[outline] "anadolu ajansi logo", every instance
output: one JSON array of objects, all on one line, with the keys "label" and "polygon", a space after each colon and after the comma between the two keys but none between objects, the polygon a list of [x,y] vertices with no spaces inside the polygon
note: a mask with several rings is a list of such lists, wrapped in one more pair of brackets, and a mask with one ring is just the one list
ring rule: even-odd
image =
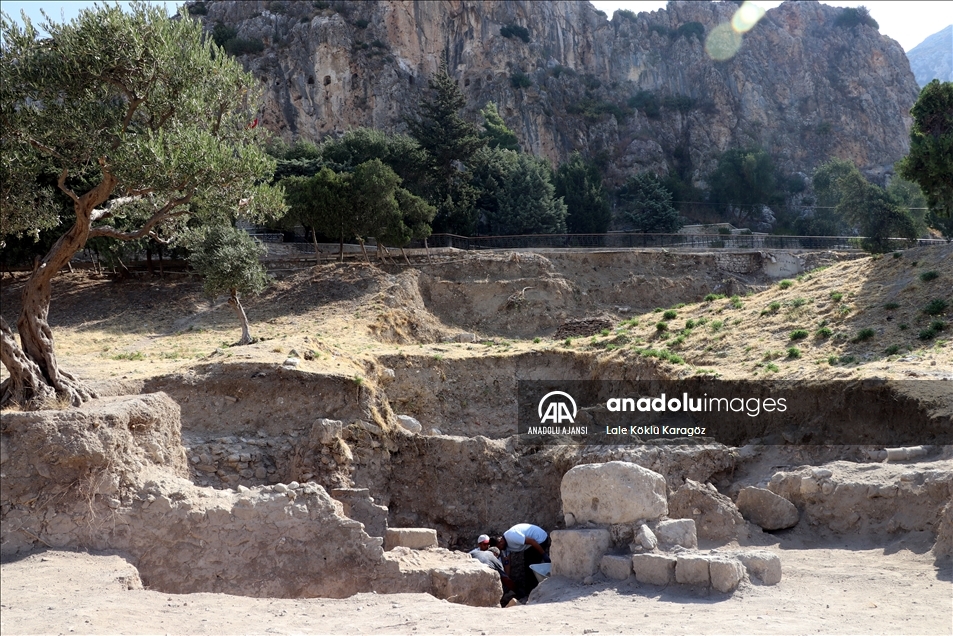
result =
[{"label": "anadolu ajansi logo", "polygon": [[540,424],[553,424],[574,423],[574,419],[577,413],[577,408],[574,399],[567,393],[560,391],[552,391],[541,398],[538,404],[538,414],[540,418]]}]

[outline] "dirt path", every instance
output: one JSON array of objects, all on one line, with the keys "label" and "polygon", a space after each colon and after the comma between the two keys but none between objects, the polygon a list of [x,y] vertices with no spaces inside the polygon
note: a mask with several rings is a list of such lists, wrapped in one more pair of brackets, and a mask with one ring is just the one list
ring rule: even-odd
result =
[{"label": "dirt path", "polygon": [[215,594],[170,595],[138,588],[135,569],[119,557],[50,551],[2,565],[2,598],[0,624],[3,634],[65,633],[69,634],[150,633],[230,634],[237,633],[332,633],[573,634],[600,633],[716,634],[720,633],[935,634],[953,634],[953,589],[950,566],[940,570],[918,544],[912,551],[897,545],[883,550],[853,546],[779,549],[785,576],[777,586],[748,585],[730,597],[646,586],[631,581],[588,586],[553,580],[540,589],[540,602],[504,610],[459,606],[421,594],[363,594],[347,599],[261,599]]}]

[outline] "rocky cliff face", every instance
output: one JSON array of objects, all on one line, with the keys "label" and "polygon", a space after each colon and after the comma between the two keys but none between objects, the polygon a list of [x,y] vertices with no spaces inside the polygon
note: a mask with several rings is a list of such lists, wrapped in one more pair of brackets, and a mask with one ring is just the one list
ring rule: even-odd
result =
[{"label": "rocky cliff face", "polygon": [[950,25],[927,38],[907,53],[911,68],[921,88],[934,79],[938,79],[942,82],[953,81],[953,25]]},{"label": "rocky cliff face", "polygon": [[[604,160],[612,182],[643,169],[664,172],[676,166],[697,180],[713,167],[717,154],[731,147],[760,145],[768,149],[783,170],[808,172],[831,155],[850,159],[869,172],[885,171],[908,151],[909,109],[919,90],[901,46],[868,26],[839,27],[834,24],[840,10],[814,2],[790,2],[772,10],[746,35],[738,54],[726,61],[714,61],[705,53],[704,35],[732,18],[735,3],[670,2],[666,10],[634,15],[617,12],[611,21],[585,1],[537,2],[526,0],[313,2],[209,0],[201,6],[208,29],[219,23],[236,28],[239,37],[262,40],[265,50],[241,57],[247,68],[267,86],[263,123],[287,139],[317,139],[362,125],[399,132],[420,101],[430,76],[444,59],[466,95],[473,120],[487,101],[495,101],[508,125],[515,130],[525,149],[559,162],[575,150]],[[526,28],[528,38],[502,36],[501,27]]]}]

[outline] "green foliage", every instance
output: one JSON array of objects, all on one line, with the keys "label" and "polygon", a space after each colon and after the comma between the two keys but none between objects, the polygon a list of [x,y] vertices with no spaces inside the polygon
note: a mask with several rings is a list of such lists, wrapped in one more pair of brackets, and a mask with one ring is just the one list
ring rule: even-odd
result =
[{"label": "green foliage", "polygon": [[890,310],[894,310],[899,308],[900,307],[899,303],[893,302],[889,302],[884,305],[885,309],[889,311]]},{"label": "green foliage", "polygon": [[887,347],[884,352],[888,356],[897,354],[900,349],[899,345],[894,344]]},{"label": "green foliage", "polygon": [[953,217],[953,134],[953,82],[941,82],[935,79],[922,89],[919,97],[911,112],[914,121],[911,131],[911,145],[909,155],[901,161],[898,167],[901,176],[918,184],[925,196],[932,213],[947,219]]},{"label": "green foliage", "polygon": [[801,351],[796,347],[791,347],[787,349],[787,358],[792,359],[797,359],[801,357]]},{"label": "green foliage", "polygon": [[520,89],[527,88],[532,85],[532,79],[520,70],[516,70],[511,74],[510,79],[511,85],[513,88]]},{"label": "green foliage", "polygon": [[357,19],[353,22],[355,26],[360,29],[366,29],[370,23],[368,19],[362,18]]},{"label": "green foliage", "polygon": [[672,96],[667,96],[662,100],[663,107],[669,110],[676,110],[683,113],[691,111],[696,105],[696,100],[686,95],[670,95]]},{"label": "green foliage", "polygon": [[858,173],[851,173],[841,179],[842,197],[836,208],[837,212],[848,222],[858,228],[864,237],[862,245],[865,250],[876,253],[890,251],[893,247],[890,239],[895,236],[910,239],[916,238],[916,226],[908,212],[901,208],[898,202],[882,188],[871,184]]},{"label": "green foliage", "polygon": [[699,22],[688,22],[680,25],[675,31],[675,36],[690,39],[694,36],[700,42],[704,42],[705,36],[705,28],[703,24]]},{"label": "green foliage", "polygon": [[731,307],[735,309],[742,309],[744,306],[744,304],[740,297],[736,295],[731,297],[730,302]]},{"label": "green foliage", "polygon": [[489,148],[499,148],[518,152],[520,148],[517,137],[513,131],[507,127],[501,116],[499,114],[497,106],[494,102],[488,102],[481,114],[484,118],[484,129],[481,135],[486,140]]},{"label": "green foliage", "polygon": [[518,38],[525,43],[530,43],[530,34],[527,28],[517,25],[509,24],[500,28],[500,35],[506,38]]},{"label": "green foliage", "polygon": [[704,302],[713,302],[713,301],[725,298],[725,295],[719,294],[710,293],[704,297]]},{"label": "green foliage", "polygon": [[191,15],[207,15],[208,9],[204,1],[199,1],[201,2],[196,2],[188,6],[188,13]]},{"label": "green foliage", "polygon": [[784,279],[786,280],[783,280],[778,283],[778,287],[783,290],[785,290],[793,286],[794,282],[790,280]]},{"label": "green foliage", "polygon": [[585,159],[578,153],[573,153],[567,162],[560,165],[554,177],[555,196],[563,199],[567,208],[566,226],[569,233],[603,233],[608,230],[611,218],[608,196],[602,182],[602,176],[595,164]]},{"label": "green foliage", "polygon": [[189,264],[203,277],[203,289],[208,296],[214,297],[227,293],[231,295],[250,295],[260,293],[267,285],[267,275],[259,260],[265,253],[265,249],[245,232],[230,226],[220,225],[204,228],[190,233],[183,242],[190,248]]},{"label": "green foliage", "polygon": [[257,53],[264,50],[264,43],[260,40],[256,38],[233,38],[225,42],[224,48],[227,53],[234,56],[239,56],[252,53]]},{"label": "green foliage", "polygon": [[835,291],[831,291],[829,295],[832,301],[836,302],[840,302],[843,298],[843,293]]},{"label": "green foliage", "polygon": [[[258,83],[233,59],[216,53],[215,44],[203,34],[201,24],[192,19],[170,20],[163,7],[134,3],[127,12],[115,5],[83,10],[71,23],[59,24],[47,19],[42,34],[28,21],[23,27],[4,16],[2,22],[3,55],[0,59],[0,106],[3,125],[3,151],[0,155],[0,226],[4,235],[30,233],[54,227],[69,218],[83,234],[135,241],[162,226],[171,234],[189,217],[204,222],[223,222],[237,215],[258,219],[283,213],[282,193],[266,185],[275,164],[261,149],[261,129],[248,127],[258,109]],[[66,207],[57,199],[46,175],[63,176],[55,188],[70,198]],[[91,212],[105,203],[103,214]]]},{"label": "green foliage", "polygon": [[475,205],[480,215],[480,230],[488,234],[501,235],[544,233],[564,233],[566,229],[566,207],[563,201],[555,196],[551,169],[545,160],[528,155],[498,148],[484,148],[475,154],[473,160],[473,184],[480,194]]},{"label": "green foliage", "polygon": [[870,16],[869,9],[863,5],[858,7],[851,7],[843,8],[835,19],[834,24],[836,27],[847,28],[852,28],[861,25],[869,26],[874,29],[879,29],[879,23]]},{"label": "green foliage", "polygon": [[790,332],[790,340],[799,340],[806,339],[809,335],[807,331],[803,329],[798,329]]},{"label": "green foliage", "polygon": [[815,337],[821,339],[825,339],[830,338],[833,332],[830,328],[825,326],[818,329],[815,333]]},{"label": "green foliage", "polygon": [[630,10],[626,9],[617,9],[614,15],[617,15],[621,18],[633,22],[637,21],[637,17],[636,13]]},{"label": "green foliage", "polygon": [[465,100],[455,80],[450,77],[445,63],[429,82],[430,95],[419,104],[419,118],[408,122],[410,133],[427,155],[423,166],[428,185],[420,192],[438,211],[433,225],[437,231],[468,235],[473,234],[476,224],[476,213],[474,204],[479,193],[470,183],[465,169],[477,151],[486,145],[486,140],[481,138],[476,127],[462,118],[459,113],[465,105]]},{"label": "green foliage", "polygon": [[226,42],[237,37],[237,31],[235,28],[227,26],[221,22],[217,22],[212,31],[212,36],[214,43],[220,47],[224,47]]},{"label": "green foliage", "polygon": [[852,341],[855,342],[863,342],[872,338],[877,334],[872,328],[864,328],[859,330],[855,336]]},{"label": "green foliage", "polygon": [[414,139],[406,135],[385,132],[368,128],[357,128],[346,133],[338,139],[328,139],[318,149],[321,162],[339,170],[350,170],[359,165],[373,159],[378,159],[391,168],[403,181],[404,186],[419,194],[416,189],[418,185],[426,180],[425,165],[428,159],[427,154]]},{"label": "green foliage", "polygon": [[627,103],[630,108],[641,110],[647,117],[654,119],[659,117],[661,113],[661,105],[654,92],[645,90],[641,90],[630,98]]},{"label": "green foliage", "polygon": [[649,33],[655,33],[664,37],[670,37],[673,33],[672,29],[667,26],[658,24],[654,24],[649,26]]},{"label": "green foliage", "polygon": [[775,170],[771,157],[761,148],[752,149],[731,149],[726,151],[719,157],[717,166],[708,178],[711,189],[710,193],[712,201],[725,210],[736,209],[738,221],[746,222],[754,218],[761,205],[773,204],[777,197],[775,190]]},{"label": "green foliage", "polygon": [[618,205],[621,218],[636,226],[640,231],[648,233],[671,233],[677,231],[682,225],[677,212],[672,204],[672,195],[657,176],[651,173],[646,172],[629,177],[617,194]]},{"label": "green foliage", "polygon": [[663,314],[663,319],[666,320],[672,320],[676,318],[678,313],[674,310],[666,310]]},{"label": "green foliage", "polygon": [[668,330],[668,326],[666,322],[660,321],[655,324],[657,332],[664,332]]},{"label": "green foliage", "polygon": [[934,329],[930,328],[925,328],[920,331],[918,336],[920,340],[930,340],[936,337],[937,333]]},{"label": "green foliage", "polygon": [[939,277],[939,272],[932,270],[921,273],[919,277],[921,281],[925,282],[929,282],[934,280]]},{"label": "green foliage", "polygon": [[948,306],[948,302],[943,299],[933,299],[927,304],[923,310],[923,313],[933,316],[937,316],[943,314],[946,310]]}]

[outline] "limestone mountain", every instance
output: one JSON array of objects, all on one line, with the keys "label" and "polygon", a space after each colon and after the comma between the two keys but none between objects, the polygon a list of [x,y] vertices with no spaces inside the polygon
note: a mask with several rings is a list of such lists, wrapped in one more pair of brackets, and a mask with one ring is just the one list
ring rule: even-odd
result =
[{"label": "limestone mountain", "polygon": [[953,81],[953,25],[950,25],[940,31],[930,36],[907,53],[911,68],[921,88],[934,79],[938,79],[942,82]]},{"label": "limestone mountain", "polygon": [[209,0],[189,7],[226,44],[267,87],[262,123],[285,138],[317,140],[361,125],[400,132],[414,113],[428,79],[444,60],[467,98],[468,116],[478,122],[480,109],[492,100],[525,149],[559,163],[576,150],[604,164],[610,182],[620,183],[629,175],[646,169],[664,173],[672,169],[697,182],[714,166],[718,154],[732,147],[764,146],[782,170],[808,172],[831,155],[850,159],[870,174],[884,173],[908,151],[909,112],[919,90],[901,46],[866,24],[844,25],[840,9],[813,2],[789,2],[769,11],[744,38],[738,53],[726,61],[715,61],[705,52],[706,35],[732,19],[737,3],[670,2],[666,9],[648,13],[616,12],[611,20],[586,1],[529,2],[517,0],[385,0],[317,2]]}]

